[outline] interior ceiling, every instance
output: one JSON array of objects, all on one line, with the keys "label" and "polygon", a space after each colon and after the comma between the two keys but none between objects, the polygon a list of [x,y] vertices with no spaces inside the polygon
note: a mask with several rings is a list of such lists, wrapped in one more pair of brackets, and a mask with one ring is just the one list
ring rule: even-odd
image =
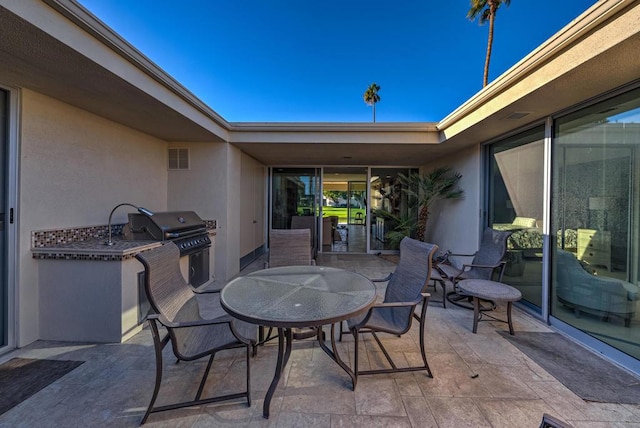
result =
[{"label": "interior ceiling", "polygon": [[2,37],[0,37],[0,74],[3,83],[32,90],[73,105],[163,140],[184,142],[197,141],[222,141],[219,137],[109,71],[0,6],[0,18]]}]

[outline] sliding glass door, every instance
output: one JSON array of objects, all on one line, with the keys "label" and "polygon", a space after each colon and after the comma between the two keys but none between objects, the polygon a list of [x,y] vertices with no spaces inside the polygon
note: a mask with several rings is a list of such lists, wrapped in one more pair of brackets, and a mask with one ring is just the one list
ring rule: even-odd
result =
[{"label": "sliding glass door", "polygon": [[323,171],[322,188],[322,252],[346,252],[365,253],[367,249],[366,221],[367,213],[366,207],[367,201],[367,181],[368,167],[325,167]]},{"label": "sliding glass door", "polygon": [[640,289],[640,175],[638,171],[640,158],[640,88],[627,93],[557,119],[555,123],[555,136],[553,150],[553,171],[552,230],[556,232],[557,246],[552,264],[552,316],[607,344],[640,360]]},{"label": "sliding glass door", "polygon": [[319,206],[317,205],[320,173],[318,168],[271,168],[270,200],[271,204],[270,215],[270,229],[286,229],[307,228],[311,230],[313,245],[317,248]]},{"label": "sliding glass door", "polygon": [[9,307],[10,303],[7,276],[7,231],[6,227],[9,219],[7,214],[6,191],[7,186],[8,144],[9,94],[5,91],[0,89],[0,350],[9,344]]},{"label": "sliding glass door", "polygon": [[540,312],[542,307],[543,267],[543,231],[544,163],[544,127],[540,126],[491,145],[489,149],[489,171],[488,208],[489,226],[497,230],[507,230],[513,233],[508,240],[507,263],[502,281],[519,289],[523,296],[523,300]]}]

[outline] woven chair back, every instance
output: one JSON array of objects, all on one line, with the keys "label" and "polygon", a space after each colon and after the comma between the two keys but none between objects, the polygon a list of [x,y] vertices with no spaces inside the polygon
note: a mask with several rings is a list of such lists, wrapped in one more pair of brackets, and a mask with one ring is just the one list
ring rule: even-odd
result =
[{"label": "woven chair back", "polygon": [[311,255],[312,251],[310,243],[310,229],[273,229],[270,231],[269,248],[269,261],[268,265],[270,268],[274,267],[298,265],[311,265],[312,257]]},{"label": "woven chair back", "polygon": [[[509,231],[498,231],[491,228],[486,228],[483,235],[480,247],[473,259],[472,264],[474,265],[495,266],[504,258],[507,248],[507,240],[512,233]],[[490,280],[492,276],[494,268],[484,268],[472,267],[464,276],[468,278],[477,278]]]},{"label": "woven chair back", "polygon": [[[431,262],[433,255],[437,249],[437,245],[423,242],[408,237],[404,237],[400,244],[400,259],[397,267],[387,285],[384,302],[408,302],[418,300],[422,292],[425,292],[429,284],[432,266]],[[391,310],[392,315],[397,321],[404,322],[410,321],[412,308],[408,307],[402,307]]]}]

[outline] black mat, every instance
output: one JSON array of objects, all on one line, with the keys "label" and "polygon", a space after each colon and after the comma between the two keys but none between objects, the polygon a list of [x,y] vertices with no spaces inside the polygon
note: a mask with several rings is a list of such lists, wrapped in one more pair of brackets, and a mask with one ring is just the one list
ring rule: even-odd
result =
[{"label": "black mat", "polygon": [[507,339],[530,358],[577,395],[586,401],[628,404],[640,404],[640,380],[629,373],[560,335],[556,333],[524,332],[516,331],[514,337],[505,332],[499,332]]},{"label": "black mat", "polygon": [[82,361],[66,361],[13,358],[0,366],[0,414],[4,413],[71,371],[83,363]]}]

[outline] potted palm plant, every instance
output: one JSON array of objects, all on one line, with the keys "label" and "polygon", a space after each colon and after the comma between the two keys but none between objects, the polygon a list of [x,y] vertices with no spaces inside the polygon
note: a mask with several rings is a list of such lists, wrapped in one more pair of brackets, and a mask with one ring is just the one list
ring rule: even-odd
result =
[{"label": "potted palm plant", "polygon": [[385,234],[385,240],[391,248],[397,248],[401,240],[406,236],[423,241],[430,212],[430,208],[435,201],[446,199],[461,199],[464,195],[464,191],[458,187],[458,183],[462,176],[458,172],[453,172],[447,167],[439,167],[428,173],[423,174],[413,173],[407,175],[399,174],[399,178],[402,185],[402,189],[409,197],[409,203],[418,208],[418,216],[399,216],[388,211],[380,209],[376,211],[376,215],[390,221],[394,228]]}]

